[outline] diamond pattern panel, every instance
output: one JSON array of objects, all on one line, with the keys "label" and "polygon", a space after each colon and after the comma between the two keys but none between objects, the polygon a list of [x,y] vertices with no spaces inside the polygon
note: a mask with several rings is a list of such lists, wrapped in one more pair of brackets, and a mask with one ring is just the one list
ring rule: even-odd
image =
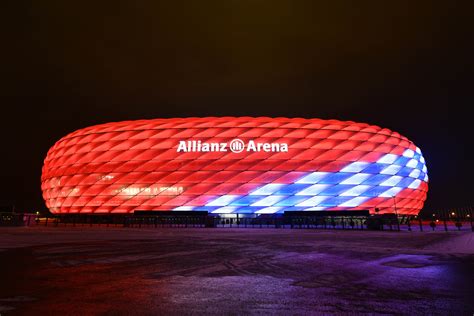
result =
[{"label": "diamond pattern panel", "polygon": [[[350,210],[379,208],[381,212],[393,212],[395,206],[399,214],[418,214],[426,198],[428,187],[427,169],[421,151],[409,140],[395,132],[375,126],[347,121],[293,118],[207,117],[129,121],[103,124],[82,129],[65,136],[50,149],[44,162],[42,177],[43,196],[51,213],[130,213],[136,210],[207,210],[213,213],[279,213],[289,210]],[[258,151],[246,146],[242,152],[229,150],[231,141],[238,138],[246,145],[252,141],[263,145]],[[227,151],[192,151],[193,146],[198,147],[205,143],[227,144]],[[266,151],[263,144],[287,144],[287,151]],[[179,150],[180,142],[191,143],[189,150]]]}]

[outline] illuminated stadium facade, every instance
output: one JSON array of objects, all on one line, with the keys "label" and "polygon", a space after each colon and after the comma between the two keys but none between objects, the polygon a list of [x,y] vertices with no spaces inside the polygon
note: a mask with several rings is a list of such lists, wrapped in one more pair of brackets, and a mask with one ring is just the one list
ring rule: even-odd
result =
[{"label": "illuminated stadium facade", "polygon": [[62,138],[50,149],[44,163],[42,177],[43,196],[52,214],[128,214],[137,210],[170,211],[205,211],[216,214],[275,214],[292,211],[380,210],[380,213],[393,213],[395,207],[399,214],[416,215],[421,209],[426,198],[428,183],[427,169],[421,151],[409,140],[397,133],[377,126],[346,121],[295,118],[210,117],[143,120],[111,123],[81,129]]}]

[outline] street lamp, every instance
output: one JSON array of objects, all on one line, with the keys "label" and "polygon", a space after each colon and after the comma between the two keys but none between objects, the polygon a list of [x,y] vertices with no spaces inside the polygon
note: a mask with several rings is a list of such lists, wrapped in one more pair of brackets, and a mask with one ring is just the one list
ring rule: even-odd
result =
[{"label": "street lamp", "polygon": [[394,208],[396,216],[397,226],[398,231],[400,231],[400,228],[398,214],[396,204],[396,199],[395,195],[392,196],[394,203]]}]

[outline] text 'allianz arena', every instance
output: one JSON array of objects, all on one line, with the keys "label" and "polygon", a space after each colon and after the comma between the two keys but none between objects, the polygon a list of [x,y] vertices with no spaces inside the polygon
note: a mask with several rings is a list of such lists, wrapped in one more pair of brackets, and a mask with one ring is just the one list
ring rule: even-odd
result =
[{"label": "text 'allianz arena'", "polygon": [[367,210],[393,213],[395,208],[399,214],[417,215],[426,199],[428,178],[424,159],[419,149],[409,140],[397,133],[376,126],[348,121],[292,118],[210,117],[143,120],[111,123],[89,127],[74,132],[61,139],[49,150],[43,166],[42,181],[43,196],[50,211],[57,214],[76,213],[131,213],[137,210],[207,211],[215,214],[234,213],[274,214],[286,211],[351,210]]}]

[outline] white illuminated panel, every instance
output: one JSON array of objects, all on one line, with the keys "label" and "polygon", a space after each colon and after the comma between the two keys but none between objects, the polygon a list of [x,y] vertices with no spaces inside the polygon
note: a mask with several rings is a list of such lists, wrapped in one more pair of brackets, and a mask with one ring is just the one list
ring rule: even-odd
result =
[{"label": "white illuminated panel", "polygon": [[348,172],[357,173],[365,169],[366,167],[370,165],[370,163],[364,162],[354,162],[342,169],[341,172]]},{"label": "white illuminated panel", "polygon": [[340,196],[358,196],[360,195],[369,189],[373,187],[372,186],[366,185],[357,185],[357,186],[342,193]]},{"label": "white illuminated panel", "polygon": [[306,195],[311,196],[316,195],[322,191],[330,186],[331,185],[321,184],[315,184],[301,191],[296,193],[295,195]]},{"label": "white illuminated panel", "polygon": [[399,176],[393,176],[391,177],[380,184],[380,186],[392,186],[392,187],[398,184],[403,178]]},{"label": "white illuminated panel", "polygon": [[327,196],[315,196],[311,198],[300,203],[295,206],[299,207],[311,207],[316,206],[320,203],[330,197]]},{"label": "white illuminated panel", "polygon": [[403,166],[395,165],[390,165],[379,173],[382,173],[380,174],[395,175],[402,167]]},{"label": "white illuminated panel", "polygon": [[408,158],[412,158],[414,155],[414,151],[410,149],[407,149],[403,154],[404,157]]},{"label": "white illuminated panel", "polygon": [[321,211],[326,209],[326,207],[309,207],[311,208],[306,208],[305,211]]},{"label": "white illuminated panel", "polygon": [[236,199],[240,197],[239,195],[224,195],[205,205],[208,206],[225,206],[227,205]]},{"label": "white illuminated panel", "polygon": [[399,156],[392,154],[386,154],[377,161],[377,163],[390,164],[394,163],[399,157]]},{"label": "white illuminated panel", "polygon": [[413,189],[417,189],[421,183],[421,180],[418,180],[418,179],[414,181],[408,186],[408,188]]},{"label": "white illuminated panel", "polygon": [[176,211],[191,211],[195,208],[192,206],[181,206],[173,209]]},{"label": "white illuminated panel", "polygon": [[416,168],[417,164],[418,166],[418,161],[416,159],[412,159],[405,165],[408,167],[412,168]]},{"label": "white illuminated panel", "polygon": [[346,184],[359,185],[371,176],[372,176],[371,174],[361,173],[357,174],[341,182],[341,184]]},{"label": "white illuminated panel", "polygon": [[217,209],[211,212],[214,213],[231,213],[235,211],[238,207],[236,206],[224,206],[226,207],[222,207]]},{"label": "white illuminated panel", "polygon": [[418,178],[419,174],[420,176],[421,171],[418,169],[414,169],[409,175],[409,177],[416,178]]},{"label": "white illuminated panel", "polygon": [[313,184],[317,183],[322,179],[331,173],[328,172],[314,172],[310,174],[295,182],[298,183],[309,184]]},{"label": "white illuminated panel", "polygon": [[339,207],[356,207],[358,206],[367,200],[371,198],[367,197],[355,197],[355,198],[348,201],[339,205]]},{"label": "white illuminated panel", "polygon": [[250,195],[270,195],[273,193],[277,191],[284,186],[285,186],[285,184],[269,183],[271,184],[267,184],[255,191],[249,194]]},{"label": "white illuminated panel", "polygon": [[403,188],[398,187],[395,187],[391,188],[379,195],[379,197],[389,197],[389,198],[393,197],[400,192]]},{"label": "white illuminated panel", "polygon": [[260,214],[273,214],[277,212],[283,208],[281,207],[267,207],[262,209],[261,209],[255,212],[255,213]]},{"label": "white illuminated panel", "polygon": [[287,196],[268,196],[250,205],[253,206],[271,206],[283,199],[289,197]]}]

